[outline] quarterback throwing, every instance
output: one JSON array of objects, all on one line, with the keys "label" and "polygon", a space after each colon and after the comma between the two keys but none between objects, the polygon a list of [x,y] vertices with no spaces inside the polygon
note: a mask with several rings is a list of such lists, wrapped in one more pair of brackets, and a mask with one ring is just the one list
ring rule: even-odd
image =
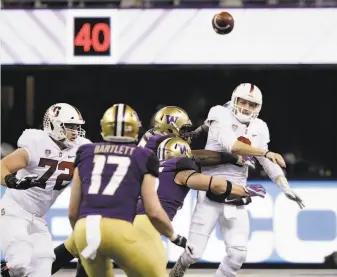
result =
[{"label": "quarterback throwing", "polygon": [[[267,124],[262,120],[258,118],[262,105],[262,94],[259,88],[252,84],[246,83],[240,85],[234,90],[231,100],[223,106],[215,106],[211,108],[205,122],[209,128],[206,148],[207,150],[232,152],[241,155],[255,156],[273,182],[280,187],[288,198],[298,203],[301,208],[303,207],[302,201],[290,187],[281,168],[286,166],[282,156],[268,150],[269,136],[269,130]],[[188,241],[190,245],[180,257],[170,273],[170,277],[178,277],[183,276],[189,265],[195,263],[201,258],[207,244],[209,237],[217,222],[219,222],[228,254],[223,260],[215,274],[215,277],[235,277],[245,260],[249,234],[249,220],[247,211],[242,204],[235,205],[235,201],[219,201],[211,194],[200,192],[195,209],[192,216]],[[208,167],[203,167],[203,174],[219,177],[238,184],[246,185],[248,176],[248,168],[230,164]]]}]

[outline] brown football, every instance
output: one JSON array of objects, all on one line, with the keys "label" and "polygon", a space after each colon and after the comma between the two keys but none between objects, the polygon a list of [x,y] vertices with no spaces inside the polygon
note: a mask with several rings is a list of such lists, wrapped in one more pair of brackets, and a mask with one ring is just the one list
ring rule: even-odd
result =
[{"label": "brown football", "polygon": [[213,28],[217,34],[223,35],[228,34],[233,30],[234,26],[234,20],[231,14],[227,12],[222,12],[220,13],[215,15],[212,20],[212,24]]}]

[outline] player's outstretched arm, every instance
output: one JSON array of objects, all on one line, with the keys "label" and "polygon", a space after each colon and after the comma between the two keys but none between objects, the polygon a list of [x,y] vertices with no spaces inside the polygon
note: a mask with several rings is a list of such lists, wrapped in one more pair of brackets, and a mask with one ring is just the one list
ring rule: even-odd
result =
[{"label": "player's outstretched arm", "polygon": [[141,193],[145,211],[153,225],[157,230],[159,232],[165,236],[170,239],[170,241],[180,247],[185,248],[187,243],[187,239],[186,238],[175,233],[172,226],[171,222],[167,214],[162,207],[155,189],[156,185],[156,177],[150,174],[145,174],[143,180]]},{"label": "player's outstretched arm", "polygon": [[192,189],[198,190],[209,191],[215,194],[220,195],[223,200],[230,195],[241,196],[239,197],[257,196],[264,197],[266,191],[262,185],[248,185],[245,187],[238,185],[233,184],[230,182],[223,179],[210,176],[199,173],[194,170],[185,170],[177,173],[175,178],[175,182],[179,185],[185,185]]},{"label": "player's outstretched arm", "polygon": [[273,162],[278,164],[282,167],[286,167],[285,161],[281,155],[277,153],[272,152],[262,148],[254,147],[240,141],[238,141],[231,128],[224,124],[220,124],[219,122],[213,121],[210,126],[210,131],[219,143],[229,152],[244,156],[266,157]]},{"label": "player's outstretched arm", "polygon": [[224,194],[230,195],[231,194],[244,197],[250,196],[249,195],[242,186],[231,184],[231,182],[218,178],[202,174],[197,172],[193,170],[184,170],[186,171],[181,171],[177,173],[175,178],[175,182],[180,185],[185,185],[192,189],[206,191],[210,190],[214,193],[219,195]]},{"label": "player's outstretched arm", "polygon": [[29,158],[27,151],[21,148],[19,148],[1,160],[1,183],[2,185],[6,185],[5,178],[6,176],[16,172],[20,169],[21,169],[25,168],[28,164]]},{"label": "player's outstretched arm", "polygon": [[214,166],[222,164],[231,164],[239,166],[243,166],[245,165],[254,169],[255,167],[255,163],[252,157],[243,157],[238,155],[225,152],[218,152],[209,150],[199,149],[197,150],[192,150],[192,152],[193,158],[196,163],[201,166]]},{"label": "player's outstretched arm", "polygon": [[78,171],[78,168],[75,168],[73,176],[71,191],[70,202],[68,212],[68,217],[72,228],[74,229],[74,227],[76,223],[78,217],[81,199],[81,182]]},{"label": "player's outstretched arm", "polygon": [[143,180],[141,194],[144,206],[145,211],[154,226],[160,233],[169,238],[170,238],[174,235],[174,231],[170,220],[167,214],[162,207],[159,200],[155,187],[156,182],[156,178],[150,174],[145,174]]},{"label": "player's outstretched arm", "polygon": [[232,154],[225,152],[219,152],[208,150],[198,149],[200,150],[192,150],[192,154],[195,161],[197,163],[201,166],[214,166],[222,164],[228,164],[226,163],[237,165],[243,165],[238,163],[241,162],[240,156],[236,155],[237,154]]},{"label": "player's outstretched arm", "polygon": [[21,169],[25,168],[29,163],[29,155],[27,151],[22,148],[20,148],[15,151],[1,160],[1,183],[2,185],[12,189],[25,190],[30,188],[34,186],[38,186],[39,184],[38,180],[36,180],[38,176],[37,174],[29,174],[19,179],[16,178],[14,173]]},{"label": "player's outstretched arm", "polygon": [[303,209],[305,206],[302,199],[296,194],[290,186],[286,177],[282,174],[283,175],[280,175],[275,178],[275,182],[280,188],[283,191],[287,198],[295,202],[299,205],[300,209]]},{"label": "player's outstretched arm", "polygon": [[195,129],[192,133],[193,133],[192,136],[192,140],[200,136],[204,133],[208,133],[209,129],[208,125],[206,124],[204,124]]}]

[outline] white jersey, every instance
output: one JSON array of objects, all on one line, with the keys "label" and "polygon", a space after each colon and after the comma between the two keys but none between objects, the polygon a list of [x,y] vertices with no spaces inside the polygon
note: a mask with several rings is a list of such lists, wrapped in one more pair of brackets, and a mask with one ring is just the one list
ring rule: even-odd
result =
[{"label": "white jersey", "polygon": [[[215,106],[210,109],[207,120],[204,122],[209,126],[209,130],[207,142],[205,149],[220,152],[230,152],[234,143],[238,140],[249,144],[254,147],[258,147],[264,149],[268,149],[268,144],[270,139],[268,125],[262,120],[257,118],[251,122],[248,126],[238,121],[228,108],[223,106]],[[202,172],[207,175],[216,176],[226,179],[232,182],[232,183],[246,185],[248,176],[248,167],[245,166],[241,167],[229,164],[215,166],[202,168]],[[283,175],[282,169],[278,165],[274,164],[266,158],[260,156],[258,160],[264,168],[269,177],[274,178],[279,175]]]},{"label": "white jersey", "polygon": [[79,136],[75,141],[74,147],[61,150],[57,144],[42,130],[32,129],[26,129],[19,138],[18,143],[18,147],[22,148],[27,151],[29,157],[28,166],[22,169],[17,172],[17,179],[29,174],[37,174],[40,181],[44,183],[43,188],[35,187],[25,190],[6,189],[4,197],[9,197],[15,201],[23,208],[29,212],[40,216],[44,216],[64,189],[68,186],[72,179],[74,167],[73,166],[77,150],[83,144],[92,143],[87,139]]}]

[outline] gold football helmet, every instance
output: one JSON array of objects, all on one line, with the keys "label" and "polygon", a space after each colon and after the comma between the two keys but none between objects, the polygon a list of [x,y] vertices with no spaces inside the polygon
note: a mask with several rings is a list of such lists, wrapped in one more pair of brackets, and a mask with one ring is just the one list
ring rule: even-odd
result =
[{"label": "gold football helmet", "polygon": [[101,134],[104,140],[109,141],[122,141],[129,142],[136,141],[138,138],[139,128],[141,127],[141,123],[137,114],[135,110],[128,105],[124,104],[116,104],[106,110],[100,122],[101,128]]},{"label": "gold football helmet", "polygon": [[161,109],[155,114],[154,119],[154,128],[159,131],[165,133],[169,135],[173,135],[177,136],[180,135],[180,130],[181,130],[183,126],[191,126],[192,124],[187,113],[182,109],[178,107],[174,106],[168,106]]},{"label": "gold football helmet", "polygon": [[191,149],[189,145],[186,141],[181,138],[177,137],[173,138],[169,138],[160,143],[157,150],[157,155],[159,159],[159,160],[163,160],[168,159],[179,157],[192,157],[192,153]]}]

